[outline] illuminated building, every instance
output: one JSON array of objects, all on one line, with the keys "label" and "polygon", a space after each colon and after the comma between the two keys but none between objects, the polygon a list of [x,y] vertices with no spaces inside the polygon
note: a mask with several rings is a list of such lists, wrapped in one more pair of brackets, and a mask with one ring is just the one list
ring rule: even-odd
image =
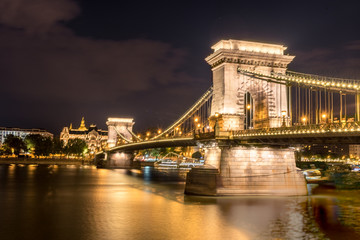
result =
[{"label": "illuminated building", "polygon": [[108,131],[99,129],[93,124],[90,125],[89,128],[86,128],[84,118],[82,118],[81,123],[79,128],[77,129],[72,128],[72,124],[70,124],[70,127],[64,127],[61,133],[60,134],[60,140],[63,140],[65,145],[68,143],[69,139],[73,139],[77,138],[82,139],[87,143],[88,149],[90,153],[102,149],[106,145],[108,137]]},{"label": "illuminated building", "polygon": [[19,137],[24,140],[26,136],[33,134],[38,134],[44,137],[48,137],[53,138],[53,134],[46,131],[47,130],[39,129],[26,129],[14,128],[10,128],[0,127],[0,145],[2,145],[8,135],[12,135],[16,137]]},{"label": "illuminated building", "polygon": [[358,158],[356,159],[360,158],[360,145],[349,145],[349,153],[350,157],[354,158]]},{"label": "illuminated building", "polygon": [[334,157],[339,157],[346,156],[349,154],[350,148],[351,145],[343,144],[311,144],[313,145],[308,145],[304,147],[305,152],[311,155],[320,155],[325,157],[331,155]]}]

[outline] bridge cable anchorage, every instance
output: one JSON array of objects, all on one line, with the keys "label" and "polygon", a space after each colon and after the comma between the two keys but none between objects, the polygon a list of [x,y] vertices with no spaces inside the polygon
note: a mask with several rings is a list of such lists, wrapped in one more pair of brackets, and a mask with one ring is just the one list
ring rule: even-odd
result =
[{"label": "bridge cable anchorage", "polygon": [[193,104],[181,117],[168,127],[168,128],[158,135],[150,139],[150,140],[154,140],[163,136],[169,133],[175,129],[176,127],[180,125],[184,122],[205,103],[212,97],[213,93],[213,88],[212,86]]},{"label": "bridge cable anchorage", "polygon": [[135,136],[135,140],[136,139],[139,141],[144,141],[142,139],[138,137],[135,133],[130,130],[131,129],[126,128],[126,129],[134,138]]},{"label": "bridge cable anchorage", "polygon": [[348,79],[328,77],[318,75],[308,74],[290,71],[287,71],[286,74],[273,73],[267,74],[249,70],[240,69],[239,72],[243,74],[257,78],[261,80],[273,82],[281,84],[300,85],[304,87],[310,88],[314,88],[327,89],[327,91],[331,91],[336,92],[341,91],[354,94],[360,90],[360,80],[352,79]]},{"label": "bridge cable anchorage", "polygon": [[128,139],[123,135],[115,128],[114,128],[117,134],[124,140],[129,143],[130,143],[134,142]]}]

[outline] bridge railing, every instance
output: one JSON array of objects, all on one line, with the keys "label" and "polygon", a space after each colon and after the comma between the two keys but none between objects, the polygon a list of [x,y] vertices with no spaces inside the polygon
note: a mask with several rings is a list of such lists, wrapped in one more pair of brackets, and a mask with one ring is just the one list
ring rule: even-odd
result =
[{"label": "bridge railing", "polygon": [[297,134],[317,134],[329,132],[360,132],[360,122],[344,122],[342,123],[326,123],[318,124],[300,125],[288,127],[270,128],[258,129],[254,129],[235,131],[231,133],[233,137],[253,136],[270,135],[274,135]]}]

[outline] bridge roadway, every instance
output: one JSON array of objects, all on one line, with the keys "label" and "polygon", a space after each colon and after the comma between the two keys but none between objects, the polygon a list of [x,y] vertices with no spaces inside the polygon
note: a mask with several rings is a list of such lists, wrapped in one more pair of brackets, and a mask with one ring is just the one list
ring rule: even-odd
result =
[{"label": "bridge roadway", "polygon": [[118,151],[125,151],[138,150],[154,148],[174,147],[185,146],[196,146],[196,142],[198,142],[192,137],[180,137],[178,138],[168,138],[156,140],[143,141],[139,142],[130,143],[114,147],[108,150],[109,152]]},{"label": "bridge roadway", "polygon": [[303,144],[360,144],[360,122],[349,122],[347,123],[335,123],[319,124],[305,125],[286,127],[273,128],[253,129],[237,131],[226,131],[198,133],[197,134],[185,137],[178,137],[162,138],[124,144],[109,149],[108,152],[121,151],[129,151],[156,148],[188,146],[196,146],[200,141],[205,143],[214,140],[219,140],[224,143],[227,142],[231,145],[252,145],[256,144],[271,145],[284,145],[289,146]]},{"label": "bridge roadway", "polygon": [[230,139],[234,140],[239,144],[258,144],[281,145],[286,145],[288,146],[302,144],[360,144],[360,122],[350,122],[348,123],[338,123],[318,124],[286,127],[262,129],[256,129],[239,131],[231,133]]},{"label": "bridge roadway", "polygon": [[195,134],[195,136],[188,137],[168,138],[130,143],[122,145],[109,149],[109,152],[120,151],[128,151],[155,148],[169,147],[188,146],[196,146],[198,142],[207,142],[213,140],[229,141],[238,145],[251,145],[255,144],[274,145],[287,145],[287,146],[303,144],[360,144],[360,123],[356,122],[349,123],[343,123],[319,124],[298,126],[260,129],[254,129],[232,132],[210,132]]}]

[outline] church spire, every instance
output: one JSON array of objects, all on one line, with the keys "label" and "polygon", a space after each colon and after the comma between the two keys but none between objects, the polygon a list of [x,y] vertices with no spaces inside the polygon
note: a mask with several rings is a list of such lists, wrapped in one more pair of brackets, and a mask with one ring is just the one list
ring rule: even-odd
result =
[{"label": "church spire", "polygon": [[85,121],[83,116],[81,122],[79,129],[77,130],[86,131],[87,129],[85,125]]}]

